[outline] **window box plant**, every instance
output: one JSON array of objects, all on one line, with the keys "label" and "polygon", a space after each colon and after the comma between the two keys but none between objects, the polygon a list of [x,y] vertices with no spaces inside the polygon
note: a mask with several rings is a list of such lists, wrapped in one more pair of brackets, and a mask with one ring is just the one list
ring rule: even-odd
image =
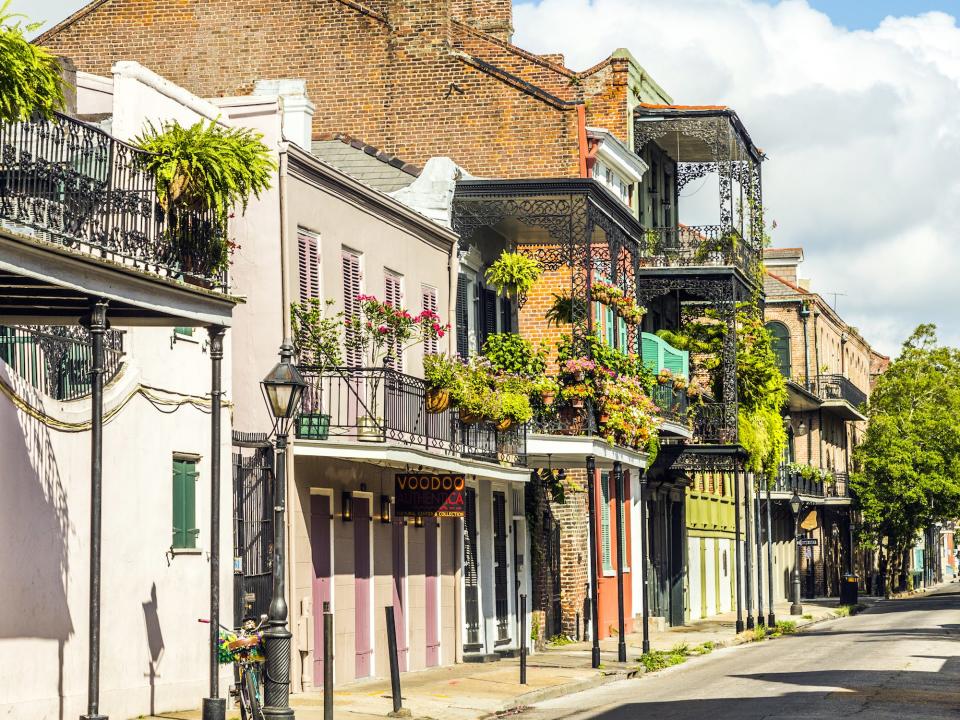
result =
[{"label": "window box plant", "polygon": [[425,355],[423,360],[424,370],[424,378],[427,386],[426,393],[426,403],[427,411],[434,414],[441,413],[448,409],[451,403],[450,391],[455,385],[459,368],[459,364],[447,355],[437,354]]},{"label": "window box plant", "polygon": [[[335,303],[331,300],[312,299],[306,303],[296,303],[291,306],[291,322],[295,350],[300,362],[311,367],[321,374],[343,364],[341,351],[342,313],[330,312]],[[323,412],[321,387],[309,386],[304,393],[300,413],[297,420],[297,437],[305,439],[327,440],[332,416]]]}]

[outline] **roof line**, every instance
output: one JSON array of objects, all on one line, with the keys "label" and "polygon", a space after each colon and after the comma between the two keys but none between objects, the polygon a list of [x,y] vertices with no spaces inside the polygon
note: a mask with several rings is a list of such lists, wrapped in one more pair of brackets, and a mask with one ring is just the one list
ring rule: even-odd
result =
[{"label": "roof line", "polygon": [[82,7],[49,29],[45,31],[32,41],[36,44],[42,44],[49,38],[55,34],[68,27],[100,6],[110,1],[108,0],[95,0]]},{"label": "roof line", "polygon": [[815,294],[810,291],[804,289],[798,285],[772,272],[768,269],[765,269],[766,274],[775,280],[796,291],[801,294],[811,295]]},{"label": "roof line", "polygon": [[466,64],[471,65],[493,77],[497,78],[506,84],[511,85],[533,97],[562,110],[571,110],[576,107],[585,104],[581,101],[570,101],[562,99],[535,85],[501,68],[462,51],[451,51],[452,55]]},{"label": "roof line", "polygon": [[405,161],[395,155],[390,154],[357,138],[344,133],[337,132],[333,133],[321,133],[310,141],[337,141],[361,151],[383,163],[414,177],[419,177],[422,171],[422,167]]},{"label": "roof line", "polygon": [[500,39],[457,20],[451,21],[457,27],[500,47],[512,53],[572,79],[577,77],[577,73],[561,65],[529,52],[509,42]]}]

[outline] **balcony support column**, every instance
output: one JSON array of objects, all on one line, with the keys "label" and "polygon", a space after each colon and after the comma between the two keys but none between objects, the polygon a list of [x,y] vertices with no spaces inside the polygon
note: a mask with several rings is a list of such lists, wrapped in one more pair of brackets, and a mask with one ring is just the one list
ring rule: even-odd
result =
[{"label": "balcony support column", "polygon": [[761,482],[766,481],[766,477],[762,475],[757,478],[754,499],[754,524],[756,555],[757,608],[756,621],[757,626],[763,626],[765,622],[763,607],[764,603],[763,570],[762,535],[763,526],[761,510]]},{"label": "balcony support column", "polygon": [[208,330],[210,345],[211,375],[211,502],[210,561],[209,676],[210,695],[202,701],[203,720],[224,720],[226,708],[226,700],[219,697],[219,657],[220,583],[220,502],[222,369],[224,326],[210,326]]},{"label": "balcony support column", "polygon": [[766,528],[767,550],[766,560],[767,564],[768,598],[768,611],[767,626],[774,629],[776,623],[774,593],[773,576],[773,558],[772,554],[773,548],[772,523],[771,516],[771,492],[770,483],[767,481],[765,502],[766,510]]},{"label": "balcony support column", "polygon": [[616,460],[613,465],[613,474],[615,486],[615,496],[617,508],[616,519],[617,545],[617,579],[618,601],[618,661],[624,664],[627,660],[625,637],[624,594],[624,573],[623,575],[625,540],[624,531],[624,481],[622,463]]},{"label": "balcony support column", "polygon": [[753,614],[752,571],[752,537],[752,527],[750,507],[752,502],[751,491],[753,484],[753,473],[745,473],[744,480],[744,502],[743,506],[744,518],[744,564],[743,568],[745,603],[746,607],[746,629],[753,629],[755,625]]},{"label": "balcony support column", "polygon": [[106,312],[108,301],[102,298],[91,299],[90,312],[85,321],[91,336],[92,352],[91,385],[91,465],[90,554],[88,671],[88,698],[87,713],[80,716],[82,720],[107,720],[107,716],[100,714],[99,705],[101,590],[102,481],[103,415],[104,338],[108,325]]},{"label": "balcony support column", "polygon": [[597,544],[596,485],[596,465],[594,456],[590,455],[586,457],[586,466],[588,494],[588,525],[589,537],[588,546],[590,554],[591,634],[592,645],[591,658],[591,666],[595,669],[600,667],[599,627],[598,596],[598,567],[599,558]]},{"label": "balcony support column", "polygon": [[741,590],[742,585],[741,542],[740,503],[740,471],[737,467],[733,472],[734,478],[734,507],[735,541],[734,545],[735,559],[736,611],[737,615],[735,629],[737,634],[743,632],[745,628],[743,617],[743,598]]}]

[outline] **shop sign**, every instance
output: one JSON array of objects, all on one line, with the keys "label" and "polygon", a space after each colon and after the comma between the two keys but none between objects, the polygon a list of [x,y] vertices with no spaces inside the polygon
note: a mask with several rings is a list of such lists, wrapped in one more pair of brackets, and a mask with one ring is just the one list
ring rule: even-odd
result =
[{"label": "shop sign", "polygon": [[448,517],[463,518],[465,513],[465,476],[452,474],[410,473],[397,473],[395,479],[395,516],[400,517]]}]

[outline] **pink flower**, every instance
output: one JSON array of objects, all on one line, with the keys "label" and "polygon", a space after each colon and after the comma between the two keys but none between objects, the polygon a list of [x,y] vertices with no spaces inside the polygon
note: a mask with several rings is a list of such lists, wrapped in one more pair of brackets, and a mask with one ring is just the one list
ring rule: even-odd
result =
[{"label": "pink flower", "polygon": [[389,332],[389,328],[385,325],[380,325],[382,326],[379,326],[378,330],[381,334],[385,334]]}]

